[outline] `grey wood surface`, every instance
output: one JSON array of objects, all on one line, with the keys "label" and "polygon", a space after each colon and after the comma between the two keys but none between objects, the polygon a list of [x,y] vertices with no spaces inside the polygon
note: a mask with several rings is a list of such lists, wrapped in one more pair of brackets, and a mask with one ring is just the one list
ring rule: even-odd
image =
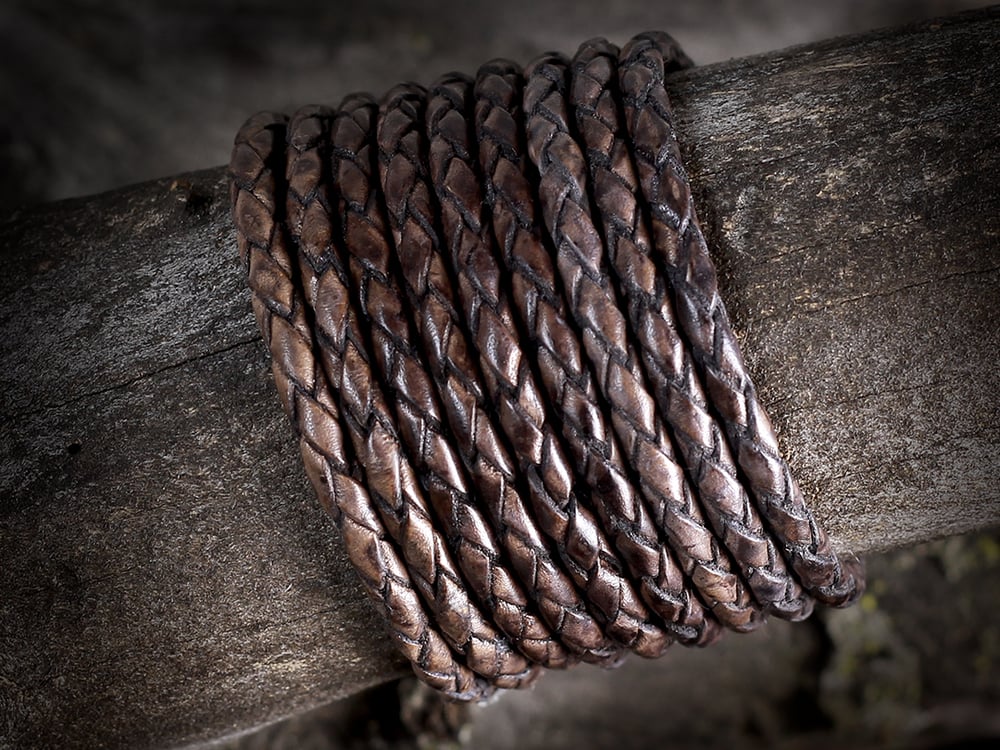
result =
[{"label": "grey wood surface", "polygon": [[[403,671],[304,479],[293,437],[277,402],[236,259],[222,168],[17,213],[0,224],[0,681],[0,747],[155,747],[179,745],[242,730],[347,694]],[[790,459],[818,514],[841,547],[864,553],[1000,522],[995,455],[1000,436],[1000,189],[999,10],[991,9],[940,23],[845,39],[692,70],[670,80],[678,127],[730,311]]]}]

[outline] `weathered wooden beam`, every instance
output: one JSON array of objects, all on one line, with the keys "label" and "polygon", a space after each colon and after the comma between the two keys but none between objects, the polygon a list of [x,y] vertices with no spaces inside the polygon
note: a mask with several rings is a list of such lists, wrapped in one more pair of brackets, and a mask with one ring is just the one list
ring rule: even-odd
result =
[{"label": "weathered wooden beam", "polygon": [[[351,693],[403,671],[304,479],[291,431],[281,414],[236,260],[222,168],[16,213],[0,225],[0,629],[0,747],[170,746],[237,731]],[[671,79],[671,92],[693,182],[734,320],[788,454],[821,519],[842,547],[866,552],[998,523],[1000,506],[995,457],[1000,438],[1000,184],[1000,60],[1000,10],[993,8],[937,23],[820,44],[689,71]]]}]

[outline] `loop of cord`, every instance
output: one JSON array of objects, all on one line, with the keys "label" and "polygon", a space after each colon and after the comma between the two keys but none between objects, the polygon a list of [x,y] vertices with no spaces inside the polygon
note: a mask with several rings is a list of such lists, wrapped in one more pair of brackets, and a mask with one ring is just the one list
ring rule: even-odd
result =
[{"label": "loop of cord", "polygon": [[620,49],[601,39],[585,42],[572,60],[548,53],[522,69],[503,59],[483,65],[474,79],[449,73],[428,89],[412,84],[397,86],[379,100],[352,94],[335,110],[313,105],[288,117],[264,112],[251,118],[238,133],[230,166],[232,204],[240,254],[281,400],[297,431],[305,466],[322,504],[332,514],[366,590],[383,609],[391,635],[422,681],[458,700],[483,700],[497,689],[529,686],[543,668],[565,668],[581,661],[613,666],[629,651],[655,657],[673,642],[705,646],[724,628],[751,631],[769,614],[792,620],[806,618],[816,602],[844,607],[864,589],[860,562],[837,557],[788,470],[729,323],[681,161],[663,77],[691,64],[668,35],[647,32]]}]

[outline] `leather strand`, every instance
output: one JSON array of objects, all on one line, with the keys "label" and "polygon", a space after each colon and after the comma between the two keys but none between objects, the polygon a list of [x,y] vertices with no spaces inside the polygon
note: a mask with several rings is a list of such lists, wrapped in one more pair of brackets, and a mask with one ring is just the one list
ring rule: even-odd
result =
[{"label": "leather strand", "polygon": [[[494,613],[497,625],[531,661],[549,667],[568,666],[568,655],[554,639],[512,574],[491,526],[478,505],[451,436],[447,432],[436,392],[408,321],[409,313],[394,270],[395,253],[379,206],[374,142],[377,105],[370,97],[352,96],[342,103],[332,127],[331,173],[338,190],[337,217],[345,238],[349,274],[357,291],[378,367],[385,380],[402,436],[421,473],[421,480],[467,582],[483,606]],[[481,477],[473,475],[481,493],[486,491]]]},{"label": "leather strand", "polygon": [[778,548],[783,550],[803,587],[821,602],[834,606],[848,605],[863,593],[863,574],[860,562],[850,556],[841,561],[808,507],[786,461],[782,457],[770,419],[760,403],[718,291],[717,276],[696,216],[691,190],[682,161],[663,80],[664,74],[687,63],[674,40],[664,33],[639,34],[621,52],[619,74],[626,121],[658,252],[664,262],[679,318],[714,407],[723,422],[730,445],[760,511]]},{"label": "leather strand", "polygon": [[305,466],[321,503],[335,519],[352,562],[369,595],[382,606],[393,639],[422,681],[459,700],[483,700],[495,691],[491,684],[457,661],[451,649],[430,622],[397,547],[389,539],[366,488],[363,471],[345,443],[338,400],[314,354],[316,346],[303,295],[282,226],[286,116],[263,113],[250,119],[238,134],[231,162],[231,194],[241,260],[250,285],[252,306],[265,342],[273,354],[272,371],[279,396],[297,431]]},{"label": "leather strand", "polygon": [[366,95],[349,95],[338,108],[304,107],[292,117],[264,112],[249,119],[237,135],[230,165],[231,196],[238,249],[280,400],[296,431],[305,467],[322,505],[334,519],[367,593],[384,612],[389,633],[420,679],[455,700],[485,700],[497,689],[530,686],[542,667],[565,668],[582,661],[613,667],[627,651],[654,658],[673,642],[706,646],[725,628],[751,631],[769,614],[792,620],[806,618],[816,602],[846,606],[864,590],[860,561],[836,555],[780,453],[772,425],[759,400],[721,299],[674,130],[663,77],[691,64],[669,36],[649,32],[620,49],[599,38],[582,44],[572,60],[551,52],[523,69],[504,59],[485,64],[474,78],[449,73],[427,90],[414,84],[398,85],[378,101]]},{"label": "leather strand", "polygon": [[323,346],[319,347],[320,358],[332,386],[340,395],[346,426],[356,452],[366,469],[369,494],[386,530],[401,548],[412,578],[450,647],[466,656],[468,667],[500,687],[518,687],[531,681],[538,672],[517,652],[471,599],[468,588],[457,571],[444,538],[434,522],[422,488],[399,436],[383,390],[371,369],[367,343],[356,310],[343,304],[351,295],[340,270],[346,265],[331,222],[331,201],[323,171],[312,166],[323,161],[317,145],[321,139],[329,142],[329,113],[322,108],[304,108],[293,117],[288,128],[288,180],[286,224],[297,247],[301,284]]},{"label": "leather strand", "polygon": [[[498,511],[496,522],[525,564],[520,567],[550,623],[565,643],[591,660],[604,661],[609,647],[599,625],[591,618],[573,583],[550,555],[532,517],[525,506],[522,493],[533,499],[543,488],[530,482],[521,482],[495,421],[495,410],[480,386],[482,380],[454,300],[450,278],[439,245],[430,188],[426,174],[422,125],[426,91],[414,85],[402,85],[391,90],[381,102],[379,117],[379,154],[388,214],[410,300],[438,390],[453,416],[452,427],[460,445],[467,446],[466,458],[477,467],[481,486],[492,484],[496,499],[490,505]],[[490,489],[483,493],[488,501]]]},{"label": "leather strand", "polygon": [[[668,590],[677,591],[684,586],[667,549],[642,546],[631,532],[630,515],[639,502],[622,463],[620,450],[601,410],[593,377],[568,314],[544,231],[536,214],[534,193],[522,137],[521,100],[524,79],[518,66],[507,61],[495,61],[480,68],[476,84],[476,130],[485,182],[485,199],[492,212],[495,237],[511,279],[512,292],[527,340],[536,349],[537,363],[550,403],[560,410],[564,437],[575,453],[577,473],[586,478],[594,504],[608,535],[612,537],[631,574],[638,578],[642,599],[667,600],[667,593],[655,583],[657,575],[642,577],[646,570],[664,570],[676,575]],[[620,580],[621,567],[602,564],[618,557],[604,546],[593,559],[601,567],[590,567],[579,556],[579,544],[564,547],[586,573],[585,586],[598,588],[589,595],[592,602],[628,603],[629,607],[605,611],[610,623],[620,623],[626,636],[633,627],[637,644],[646,644],[642,653],[655,656],[667,646],[672,636],[645,624],[650,616],[628,580]],[[700,603],[684,593],[679,598],[669,620],[681,621],[675,636],[687,642],[709,641],[717,628],[704,618]],[[584,509],[568,506],[567,511]]]},{"label": "leather strand", "polygon": [[[668,293],[654,258],[639,199],[637,181],[620,120],[614,88],[618,49],[602,39],[583,44],[572,62],[571,101],[575,122],[586,152],[596,206],[602,218],[605,245],[643,355],[644,370],[660,412],[671,429],[689,477],[696,486],[700,504],[687,492],[669,511],[681,524],[664,521],[675,550],[710,550],[709,567],[723,567],[716,562],[730,550],[743,567],[740,571],[761,608],[789,619],[802,619],[812,612],[812,601],[789,573],[741,483],[721,430],[708,412],[706,399],[686,346],[677,329]],[[694,554],[682,554],[689,568],[702,564]],[[702,507],[722,545],[716,543],[701,514]]]},{"label": "leather strand", "polygon": [[[546,398],[539,389],[528,357],[522,352],[514,313],[503,281],[504,276],[494,248],[492,230],[479,185],[478,167],[473,158],[472,129],[473,82],[468,78],[454,74],[441,78],[432,88],[427,117],[430,177],[441,208],[441,220],[451,271],[455,275],[465,323],[478,350],[483,381],[498,411],[499,421],[528,484],[531,507],[544,531],[565,557],[568,546],[578,548],[591,555],[597,554],[600,529],[587,511],[578,511],[572,483],[574,474],[548,416]],[[636,645],[630,627],[625,638],[603,644],[602,660],[612,664],[621,657],[622,649]],[[599,608],[598,615],[605,620],[610,619],[605,608]],[[621,635],[616,628],[609,629],[612,636]],[[592,557],[586,564],[593,567]]]},{"label": "leather strand", "polygon": [[[630,536],[653,550],[666,547],[666,536],[676,554],[684,557],[685,566],[710,610],[722,624],[737,630],[750,630],[762,621],[749,593],[702,519],[682,469],[675,459],[667,431],[655,407],[633,346],[628,342],[628,327],[611,284],[604,260],[604,244],[591,219],[583,154],[569,130],[566,97],[568,66],[561,54],[542,57],[526,70],[525,106],[529,153],[540,175],[540,204],[556,247],[556,261],[571,311],[583,334],[584,347],[593,367],[599,388],[612,413],[612,426],[623,445],[645,501],[636,503],[628,517]],[[663,579],[654,579],[658,571],[648,570],[633,573],[656,581],[648,590],[666,591],[671,600],[677,596]],[[665,604],[650,602],[659,612]]]}]

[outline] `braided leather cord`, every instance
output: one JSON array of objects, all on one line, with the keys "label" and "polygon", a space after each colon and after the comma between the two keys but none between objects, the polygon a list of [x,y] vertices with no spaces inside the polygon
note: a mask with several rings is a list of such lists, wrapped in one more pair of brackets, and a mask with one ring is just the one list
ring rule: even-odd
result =
[{"label": "braided leather cord", "polygon": [[552,668],[568,666],[571,660],[533,608],[520,585],[506,568],[507,561],[486,518],[472,497],[462,464],[445,429],[437,396],[409,324],[405,298],[401,293],[393,266],[395,255],[377,200],[375,131],[377,104],[369,96],[355,95],[343,101],[332,126],[331,172],[339,189],[337,217],[343,229],[349,268],[380,371],[394,405],[400,432],[421,473],[421,479],[466,580],[482,604],[493,613],[497,624],[521,651],[534,662]]},{"label": "braided leather cord", "polygon": [[585,661],[613,667],[627,650],[655,657],[672,643],[707,645],[726,627],[751,631],[769,614],[801,620],[817,601],[843,606],[864,588],[859,561],[838,559],[782,459],[729,323],[680,159],[663,76],[690,63],[667,35],[637,36],[622,51],[600,38],[583,44],[573,60],[545,54],[526,69],[501,59],[482,66],[475,79],[449,73],[428,91],[412,83],[396,87],[381,100],[353,94],[336,110],[306,106],[292,118],[262,112],[238,132],[230,166],[231,196],[240,256],[280,397],[295,427],[306,470],[322,504],[335,520],[368,594],[382,607],[392,637],[420,679],[456,700],[485,700],[495,689],[530,686],[542,666],[561,668]]},{"label": "braided leather cord", "polygon": [[525,492],[535,506],[552,504],[536,497],[546,489],[538,483],[520,483],[504,441],[493,420],[494,409],[479,386],[482,379],[465,336],[462,317],[456,308],[453,288],[434,225],[435,213],[426,173],[422,125],[426,91],[412,84],[397,86],[387,93],[380,106],[378,135],[379,159],[388,216],[406,287],[439,393],[452,417],[452,428],[466,448],[465,456],[474,466],[486,504],[495,511],[498,523],[530,589],[536,592],[546,618],[565,644],[592,661],[618,660],[620,654],[607,640],[570,579],[548,552],[543,538],[520,496]]},{"label": "braided leather cord", "polygon": [[586,162],[569,130],[566,96],[568,72],[565,58],[556,54],[540,57],[526,71],[525,107],[529,153],[540,174],[540,204],[557,251],[557,263],[571,311],[582,331],[585,348],[594,368],[599,389],[611,409],[613,427],[626,448],[626,453],[647,503],[637,503],[633,533],[654,549],[665,546],[664,533],[699,589],[702,600],[722,623],[737,630],[750,630],[762,621],[749,593],[703,521],[682,469],[675,459],[668,434],[651,397],[636,352],[628,340],[627,325],[607,272],[602,239],[591,219],[586,184]]},{"label": "braided leather cord", "polygon": [[[293,155],[289,163],[290,178],[287,222],[300,247],[299,257],[304,285],[309,290],[317,328],[321,334],[346,330],[342,349],[326,341],[321,349],[325,366],[345,408],[349,433],[368,470],[368,489],[390,534],[402,548],[413,577],[452,648],[466,656],[468,666],[498,686],[517,686],[531,681],[538,674],[521,655],[516,653],[469,598],[468,588],[455,569],[442,534],[438,531],[405,451],[401,445],[379,384],[371,369],[356,310],[349,310],[345,320],[340,302],[347,299],[347,287],[330,260],[331,213],[329,196],[324,197],[321,169],[314,168],[307,157],[315,152],[313,123],[318,119],[305,109],[291,123],[288,146],[302,158]],[[314,220],[299,222],[298,212]],[[296,168],[302,159],[308,166],[303,171]],[[342,269],[345,262],[341,252],[337,266]],[[301,237],[295,235],[300,225],[303,230]]]},{"label": "braided leather cord", "polygon": [[[706,643],[717,637],[718,623],[706,618],[700,602],[688,592],[684,579],[668,547],[656,544],[654,532],[636,533],[646,516],[622,465],[621,452],[601,410],[599,397],[576,331],[572,328],[555,269],[534,210],[534,200],[524,145],[519,142],[523,77],[517,64],[499,60],[481,67],[476,82],[476,131],[486,189],[485,199],[492,211],[495,236],[512,279],[513,298],[518,304],[522,327],[537,350],[539,371],[552,404],[560,407],[566,443],[575,449],[578,473],[585,477],[593,491],[591,497],[631,574],[640,580],[643,600],[663,617],[671,634],[686,643]],[[606,574],[591,580],[606,581]],[[598,559],[610,559],[607,552]]]},{"label": "braided leather cord", "polygon": [[[669,643],[666,634],[644,621],[647,617],[632,586],[617,574],[610,575],[602,555],[609,555],[609,543],[589,508],[579,504],[575,494],[587,488],[578,483],[573,491],[574,466],[569,463],[563,441],[556,434],[545,395],[537,384],[530,358],[522,350],[518,335],[521,329],[504,276],[480,185],[480,167],[473,155],[473,83],[464,76],[450,75],[440,80],[434,87],[427,120],[431,136],[430,161],[432,180],[436,187],[467,322],[478,345],[485,380],[494,400],[500,407],[501,422],[521,461],[521,468],[533,483],[542,482],[549,492],[536,494],[543,502],[534,508],[547,534],[558,542],[563,558],[580,567],[587,596],[607,622],[608,630],[622,645],[654,656]],[[567,433],[571,442],[577,439],[576,433]]]},{"label": "braided leather cord", "polygon": [[362,471],[343,437],[343,424],[336,397],[314,352],[313,330],[297,280],[297,267],[289,252],[282,228],[286,116],[262,113],[251,118],[238,133],[231,161],[231,198],[241,261],[250,285],[253,310],[266,344],[272,352],[272,372],[281,401],[297,432],[306,469],[321,502],[336,521],[350,558],[368,593],[384,610],[392,638],[423,681],[458,700],[482,700],[495,689],[458,661],[438,631],[431,626],[407,568],[375,512],[362,477]]},{"label": "braided leather cord", "polygon": [[538,670],[516,651],[470,598],[469,590],[455,567],[444,538],[435,525],[424,494],[397,432],[382,389],[373,374],[356,310],[343,304],[349,299],[349,290],[342,272],[345,262],[333,232],[331,203],[318,146],[321,141],[328,143],[330,112],[322,108],[300,109],[288,126],[288,181],[286,225],[299,249],[298,259],[302,285],[321,341],[320,358],[332,386],[340,395],[347,431],[366,470],[369,493],[386,529],[402,550],[412,578],[450,646],[465,656],[468,667],[499,687],[517,687],[536,678]]},{"label": "braided leather cord", "polygon": [[[619,115],[616,96],[618,48],[601,39],[583,43],[573,60],[570,102],[580,139],[584,145],[597,211],[601,217],[608,256],[616,273],[631,325],[639,340],[645,372],[662,415],[668,424],[705,512],[722,544],[722,549],[702,519],[698,506],[687,492],[682,499],[691,506],[670,508],[671,517],[683,519],[686,538],[670,537],[675,549],[709,549],[714,561],[731,549],[756,599],[765,610],[788,619],[801,619],[811,614],[813,602],[790,574],[739,480],[722,431],[710,413],[686,345],[678,332],[664,278],[655,264],[638,194],[639,189]],[[698,564],[688,556],[688,566]],[[670,520],[660,522],[670,528]]]},{"label": "braided leather cord", "polygon": [[682,162],[663,81],[664,73],[683,66],[685,59],[674,40],[661,32],[638,35],[621,51],[619,74],[627,129],[632,142],[640,184],[649,209],[656,249],[665,266],[677,314],[713,404],[723,422],[729,442],[769,530],[806,590],[826,605],[847,605],[864,591],[861,564],[854,558],[839,561],[824,530],[818,526],[782,456],[769,418],[759,401],[719,294],[716,273],[695,214],[692,194]]}]

